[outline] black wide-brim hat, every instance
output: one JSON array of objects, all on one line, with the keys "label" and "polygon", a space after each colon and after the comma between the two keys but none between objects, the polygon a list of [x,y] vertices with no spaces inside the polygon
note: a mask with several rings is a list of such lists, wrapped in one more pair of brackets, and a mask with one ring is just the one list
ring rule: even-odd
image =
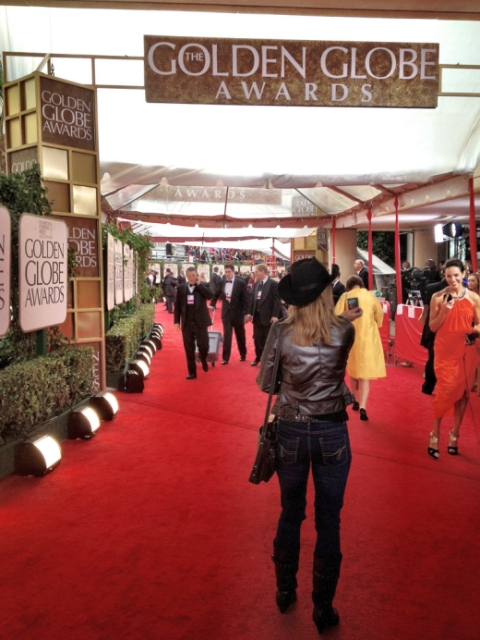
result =
[{"label": "black wide-brim hat", "polygon": [[297,306],[305,306],[316,300],[335,278],[328,271],[315,257],[312,257],[294,262],[291,267],[289,274],[285,275],[279,283],[279,294],[282,300],[289,304]]}]

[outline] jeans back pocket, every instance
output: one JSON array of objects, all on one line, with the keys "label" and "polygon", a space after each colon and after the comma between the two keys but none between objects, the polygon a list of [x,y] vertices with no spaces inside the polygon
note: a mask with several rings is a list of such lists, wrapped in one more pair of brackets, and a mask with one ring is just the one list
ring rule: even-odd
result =
[{"label": "jeans back pocket", "polygon": [[320,446],[322,453],[323,461],[326,466],[340,466],[350,462],[350,455],[346,436],[337,436],[334,438],[330,438],[320,437],[319,440]]}]

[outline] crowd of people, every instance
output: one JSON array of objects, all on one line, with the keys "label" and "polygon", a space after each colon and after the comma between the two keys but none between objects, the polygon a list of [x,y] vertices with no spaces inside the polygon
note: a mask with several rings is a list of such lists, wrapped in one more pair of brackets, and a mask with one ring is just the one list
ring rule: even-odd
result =
[{"label": "crowd of people", "polygon": [[[266,264],[257,264],[252,273],[238,273],[233,264],[225,265],[223,274],[215,267],[209,284],[192,265],[176,279],[168,268],[163,282],[169,312],[174,314],[174,327],[182,333],[189,380],[197,378],[195,344],[203,371],[208,373],[209,327],[212,323],[211,314],[221,300],[223,332],[222,365],[228,365],[232,354],[232,341],[235,336],[241,363],[247,358],[245,323],[252,322],[255,356],[250,366],[260,366],[256,384],[266,393],[273,387],[276,398],[272,411],[277,421],[276,469],[281,493],[281,511],[273,544],[277,605],[283,613],[296,601],[297,575],[300,552],[300,529],[305,516],[308,477],[311,468],[315,492],[315,524],[317,535],[313,560],[313,619],[320,633],[339,623],[339,614],[333,605],[342,559],[340,540],[340,514],[351,461],[347,422],[347,406],[358,412],[361,420],[368,421],[367,406],[372,381],[386,376],[385,361],[379,331],[383,321],[383,309],[376,296],[368,288],[368,270],[361,260],[351,265],[354,272],[342,285],[339,267],[333,264],[331,273],[313,257],[294,263],[283,278],[278,281],[270,276]],[[447,453],[457,456],[460,429],[474,375],[479,362],[480,303],[478,274],[466,273],[462,261],[451,259],[444,264],[438,281],[428,282],[424,293],[426,302],[422,316],[429,333],[425,340],[432,352],[431,368],[435,377],[436,395],[433,401],[433,424],[427,448],[429,457],[439,459],[440,426],[443,418],[453,412],[454,423],[449,435]],[[277,350],[279,354],[278,375],[273,379],[274,364]],[[345,382],[347,372],[350,385]]]},{"label": "crowd of people", "polygon": [[[253,265],[264,262],[267,256],[263,252],[256,250],[248,250],[229,248],[222,248],[199,246],[189,245],[184,248],[182,244],[182,255],[178,256],[183,260],[187,255],[192,263],[208,263],[235,262],[249,263]],[[168,240],[165,244],[165,254],[167,259],[173,259],[177,258],[176,251],[177,247]],[[278,257],[275,262],[279,265],[283,265],[285,261]]]}]

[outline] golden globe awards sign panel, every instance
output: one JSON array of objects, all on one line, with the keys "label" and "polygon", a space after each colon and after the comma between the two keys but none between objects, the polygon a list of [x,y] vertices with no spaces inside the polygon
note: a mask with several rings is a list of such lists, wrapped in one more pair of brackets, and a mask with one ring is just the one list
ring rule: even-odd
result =
[{"label": "golden globe awards sign panel", "polygon": [[125,244],[123,245],[124,257],[124,301],[127,302],[131,300],[133,296],[133,249],[131,249],[129,245]]},{"label": "golden globe awards sign panel", "polygon": [[59,219],[62,219],[67,226],[69,246],[75,250],[76,277],[99,277],[99,262],[97,232],[97,224],[96,220],[85,218],[76,218],[55,216]]},{"label": "golden globe awards sign panel", "polygon": [[19,226],[19,278],[20,300],[19,321],[22,332],[29,332],[64,323],[67,313],[67,258],[68,250],[67,227],[63,221],[49,217],[25,213],[20,217]]},{"label": "golden globe awards sign panel", "polygon": [[11,220],[9,211],[4,207],[0,205],[0,336],[6,335],[10,322],[10,284],[11,262]]},{"label": "golden globe awards sign panel", "polygon": [[95,120],[94,116],[95,112],[94,91],[90,89],[71,84],[47,77],[41,76],[40,81],[41,111],[42,142],[95,151],[95,137],[94,132]]},{"label": "golden globe awards sign panel", "polygon": [[146,101],[166,103],[295,106],[401,107],[436,108],[439,82],[439,44],[290,41],[154,36],[144,36],[145,81]]},{"label": "golden globe awards sign panel", "polygon": [[124,302],[124,275],[123,252],[123,244],[120,240],[116,239],[114,241],[114,246],[115,276],[114,280],[115,290],[115,304],[118,305]]},{"label": "golden globe awards sign panel", "polygon": [[115,304],[115,240],[111,234],[107,233],[107,257],[106,280],[107,289],[106,294],[106,302],[107,310],[110,311],[114,308]]}]

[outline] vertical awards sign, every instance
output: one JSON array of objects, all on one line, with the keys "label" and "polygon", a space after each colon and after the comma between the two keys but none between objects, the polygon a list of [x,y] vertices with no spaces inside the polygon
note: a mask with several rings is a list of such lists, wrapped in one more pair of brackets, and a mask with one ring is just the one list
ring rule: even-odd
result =
[{"label": "vertical awards sign", "polygon": [[19,320],[22,331],[29,332],[64,323],[67,313],[67,260],[68,248],[67,227],[63,221],[49,217],[34,215],[25,213],[20,217],[19,228],[19,279],[20,299]]},{"label": "vertical awards sign", "polygon": [[67,227],[69,245],[75,252],[76,277],[99,277],[99,272],[98,238],[97,237],[97,224],[96,220],[86,218],[58,217],[56,218],[64,220]]},{"label": "vertical awards sign", "polygon": [[124,291],[125,303],[131,300],[134,294],[133,293],[133,248],[132,250],[128,244],[124,244],[124,263],[125,267],[124,276]]},{"label": "vertical awards sign", "polygon": [[106,277],[106,306],[108,311],[111,311],[115,305],[115,242],[113,236],[107,232],[107,254]]},{"label": "vertical awards sign", "polygon": [[120,304],[124,302],[124,276],[123,253],[123,243],[119,240],[115,239],[114,242],[115,273],[115,303],[116,305]]},{"label": "vertical awards sign", "polygon": [[41,75],[40,80],[41,112],[42,120],[42,137],[43,142],[95,151],[95,137],[94,133],[95,121],[95,113],[94,90],[47,77]]},{"label": "vertical awards sign", "polygon": [[10,322],[10,284],[11,262],[11,220],[9,211],[4,207],[0,207],[0,337],[6,334],[8,330]]}]

